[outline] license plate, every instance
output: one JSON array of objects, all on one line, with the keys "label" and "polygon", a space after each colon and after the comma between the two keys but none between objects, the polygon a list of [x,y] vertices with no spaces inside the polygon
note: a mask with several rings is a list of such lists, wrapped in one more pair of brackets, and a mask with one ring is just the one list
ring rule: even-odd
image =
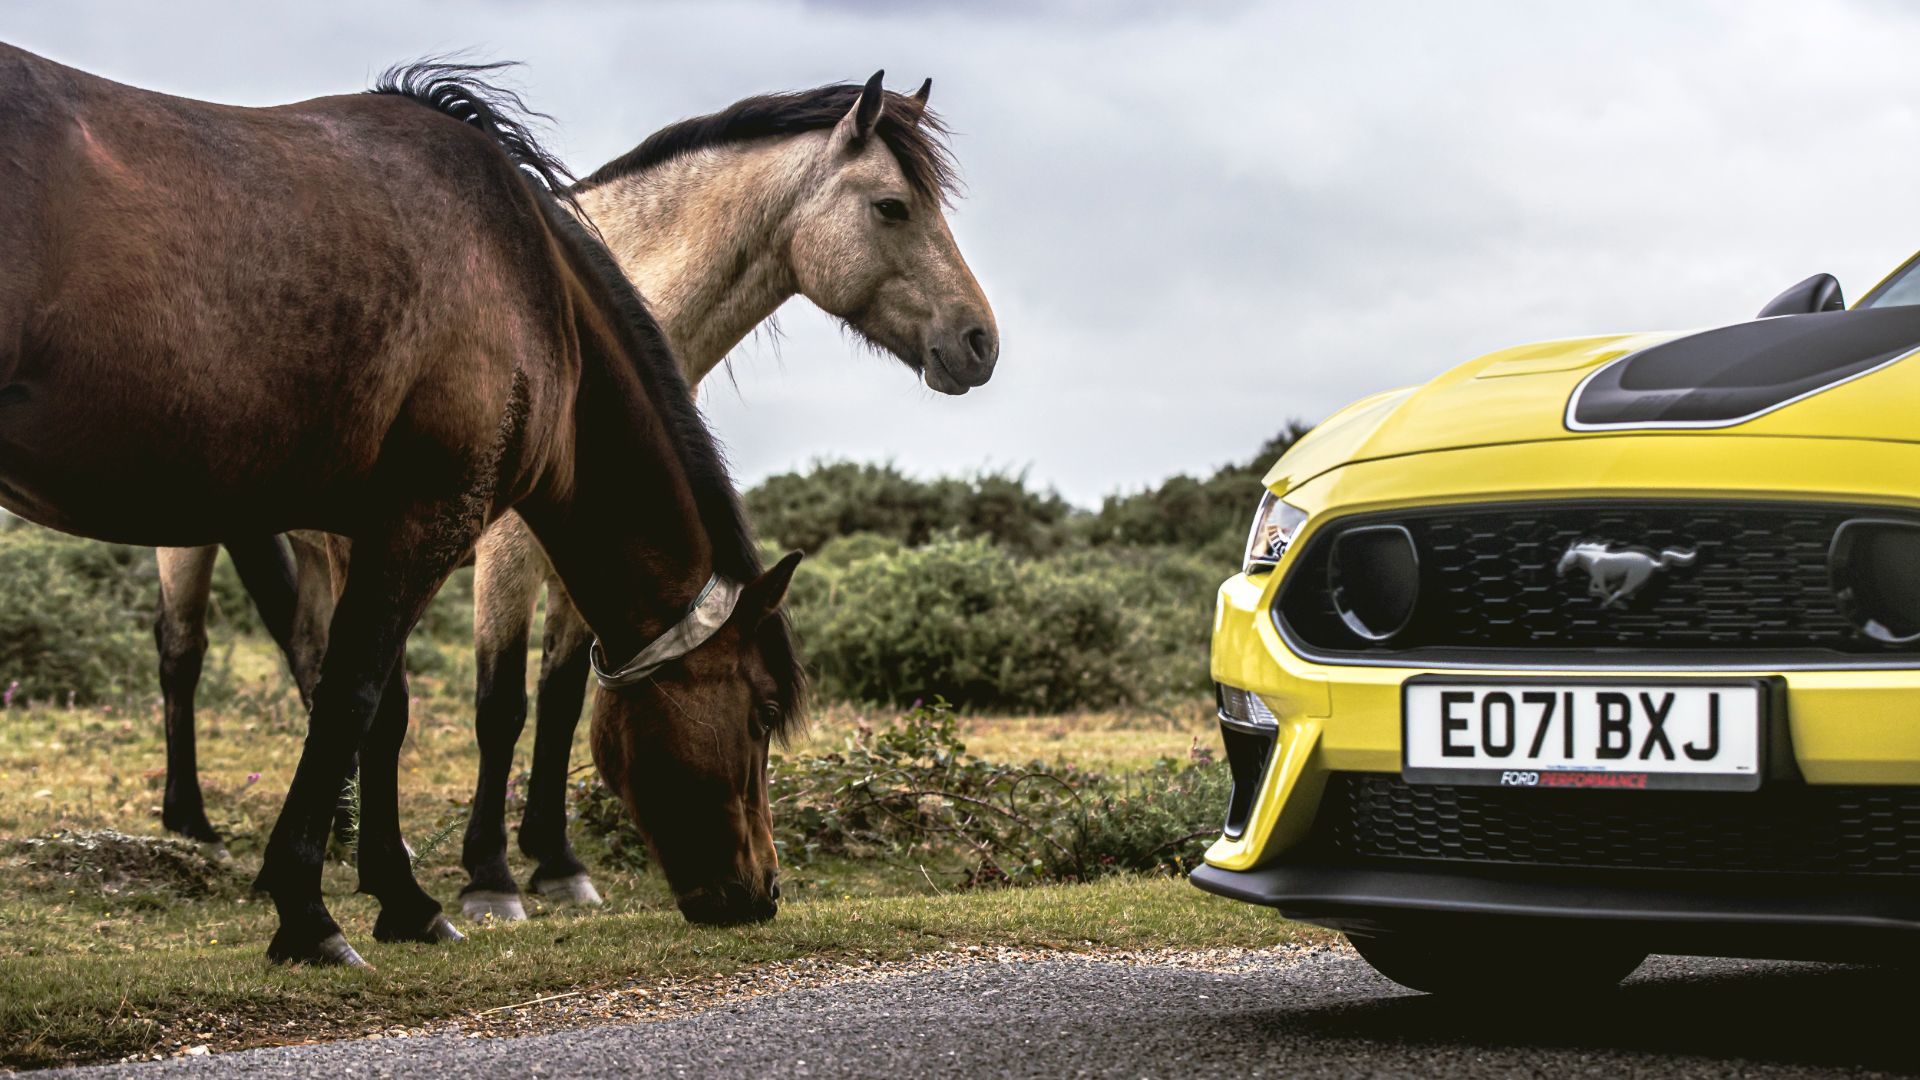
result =
[{"label": "license plate", "polygon": [[1764,733],[1772,687],[1768,680],[1593,679],[1589,680],[1477,680],[1425,675],[1404,684],[1402,718],[1403,778],[1411,783],[1542,788],[1687,789],[1754,790],[1761,784],[1765,742]]}]

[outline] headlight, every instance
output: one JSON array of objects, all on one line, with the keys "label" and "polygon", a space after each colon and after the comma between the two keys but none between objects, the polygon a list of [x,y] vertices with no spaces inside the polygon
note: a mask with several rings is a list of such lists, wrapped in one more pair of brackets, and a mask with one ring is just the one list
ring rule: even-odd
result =
[{"label": "headlight", "polygon": [[1268,491],[1260,501],[1248,539],[1243,565],[1243,573],[1272,572],[1294,535],[1307,518],[1305,512],[1283,501]]}]

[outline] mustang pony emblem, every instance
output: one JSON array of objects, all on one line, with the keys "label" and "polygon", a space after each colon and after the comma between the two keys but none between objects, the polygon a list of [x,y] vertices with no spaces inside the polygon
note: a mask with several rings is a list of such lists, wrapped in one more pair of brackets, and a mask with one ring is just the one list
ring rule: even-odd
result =
[{"label": "mustang pony emblem", "polygon": [[1667,548],[1657,553],[1642,547],[1615,547],[1607,542],[1575,541],[1566,551],[1559,563],[1558,572],[1563,578],[1578,567],[1589,575],[1589,595],[1601,600],[1601,608],[1611,607],[1635,594],[1648,584],[1656,573],[1674,567],[1684,567],[1693,564],[1697,553],[1695,549]]}]

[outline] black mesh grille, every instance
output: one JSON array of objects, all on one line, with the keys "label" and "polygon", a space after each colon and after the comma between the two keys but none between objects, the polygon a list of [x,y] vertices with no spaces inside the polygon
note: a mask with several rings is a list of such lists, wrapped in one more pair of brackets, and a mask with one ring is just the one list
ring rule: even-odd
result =
[{"label": "black mesh grille", "polygon": [[1684,792],[1556,791],[1409,785],[1396,775],[1347,773],[1331,777],[1315,826],[1315,839],[1338,857],[1360,861],[1417,859],[1504,865],[1663,870],[1705,870],[1810,874],[1920,875],[1920,787],[1833,787],[1778,784],[1754,793]]},{"label": "black mesh grille", "polygon": [[[1328,552],[1341,524],[1322,530],[1291,572],[1277,609],[1289,632],[1312,649],[1335,653],[1395,653],[1418,649],[1458,649],[1515,653],[1538,649],[1735,652],[1812,650],[1879,654],[1920,653],[1920,645],[1891,650],[1859,633],[1834,597],[1827,558],[1835,532],[1843,522],[1867,513],[1883,518],[1903,515],[1859,509],[1729,503],[1589,502],[1439,509],[1354,519],[1354,524],[1394,521],[1414,534],[1422,562],[1420,600],[1409,627],[1385,645],[1366,643],[1347,630],[1335,612],[1327,572]],[[1681,548],[1695,553],[1691,564],[1661,570],[1644,588],[1610,607],[1589,593],[1591,577],[1577,567],[1563,576],[1559,565],[1571,544],[1583,539],[1652,549]]]}]

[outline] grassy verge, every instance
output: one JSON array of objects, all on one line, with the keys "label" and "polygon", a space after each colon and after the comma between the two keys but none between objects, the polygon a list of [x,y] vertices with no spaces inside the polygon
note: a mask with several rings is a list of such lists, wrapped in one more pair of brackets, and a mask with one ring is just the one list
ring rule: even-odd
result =
[{"label": "grassy verge", "polygon": [[[197,853],[155,849],[164,756],[159,710],[152,701],[81,710],[40,707],[0,711],[0,1066],[26,1067],[112,1059],[205,1043],[217,1049],[342,1037],[454,1019],[551,994],[713,977],[789,960],[876,962],[974,945],[1086,950],[1266,946],[1308,933],[1259,911],[1210,898],[1171,878],[1114,878],[1087,885],[955,891],[953,875],[914,860],[820,857],[782,873],[788,900],[775,924],[748,929],[704,931],[684,924],[657,873],[634,872],[586,828],[573,835],[609,905],[595,914],[540,913],[528,923],[483,929],[466,945],[442,950],[372,942],[373,903],[355,894],[352,868],[331,863],[324,874],[328,904],[378,972],[277,970],[262,959],[274,923],[271,907],[246,889],[300,749],[305,719],[269,645],[245,641],[215,649],[202,698],[200,753],[209,813],[236,856],[230,865],[194,864]],[[425,888],[451,906],[465,876],[459,865],[459,832],[473,779],[470,653],[427,643],[442,659],[415,655],[413,726],[402,760],[404,829],[417,845],[438,834],[448,839],[422,855],[417,871]],[[1120,774],[1218,742],[1205,702],[1177,716],[964,717],[959,732],[971,751],[997,761],[1043,760]],[[792,755],[833,747],[862,726],[884,727],[891,713],[833,705],[816,716],[811,739]],[[583,728],[575,766],[587,764]]]},{"label": "grassy verge", "polygon": [[548,917],[482,931],[458,947],[382,946],[370,940],[372,905],[362,897],[336,898],[335,911],[377,968],[375,972],[274,969],[260,955],[272,914],[259,903],[237,906],[216,939],[170,947],[0,960],[0,1063],[21,1068],[110,1058],[207,1042],[221,1049],[339,1037],[457,1017],[554,993],[625,984],[728,975],[759,964],[802,958],[873,962],[972,945],[1046,947],[1074,950],[1267,946],[1316,935],[1255,909],[1204,896],[1181,880],[1129,878],[1084,885],[995,890],[931,896],[826,898],[788,904],[772,925],[731,930],[694,929],[668,910]]}]

